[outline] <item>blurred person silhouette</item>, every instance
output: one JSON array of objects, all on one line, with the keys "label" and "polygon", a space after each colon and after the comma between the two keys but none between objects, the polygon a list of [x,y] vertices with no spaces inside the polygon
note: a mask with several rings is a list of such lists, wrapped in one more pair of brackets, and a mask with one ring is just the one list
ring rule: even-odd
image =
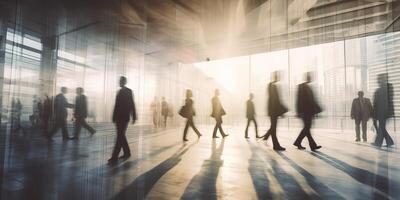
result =
[{"label": "blurred person silhouette", "polygon": [[199,139],[202,135],[195,126],[194,124],[193,117],[196,115],[195,110],[193,104],[194,103],[192,99],[193,95],[191,90],[187,89],[186,92],[186,94],[185,105],[180,108],[179,114],[183,117],[187,119],[186,124],[184,130],[183,137],[183,141],[188,141],[187,138],[187,134],[189,126],[194,130],[198,137]]},{"label": "blurred person silhouette", "polygon": [[52,111],[52,101],[47,94],[45,94],[41,105],[39,108],[39,114],[41,123],[42,131],[43,129],[43,133],[46,137],[48,135],[48,131],[49,123],[51,117]]},{"label": "blurred person silhouette", "polygon": [[18,131],[22,128],[21,125],[21,121],[22,109],[23,107],[21,103],[19,98],[15,99],[15,98],[12,99],[11,108],[11,115],[13,131]]},{"label": "blurred person silhouette", "polygon": [[39,123],[39,106],[41,106],[41,100],[36,97],[38,96],[34,95],[33,94],[32,107],[32,114],[33,115],[29,116],[31,123],[31,124],[33,128],[37,127],[37,126]]},{"label": "blurred person silhouette", "polygon": [[161,108],[161,114],[163,118],[163,124],[166,129],[167,123],[167,119],[169,115],[169,107],[167,101],[166,102],[165,97],[162,97]]},{"label": "blurred person silhouette", "polygon": [[126,135],[126,131],[130,118],[132,118],[132,124],[134,124],[137,118],[136,111],[133,94],[132,90],[126,87],[127,81],[126,77],[121,76],[119,82],[121,89],[117,92],[115,103],[112,120],[116,125],[117,133],[116,144],[115,144],[111,158],[107,161],[111,164],[115,164],[118,160],[118,156],[122,148],[124,154],[119,158],[125,159],[129,158],[131,155],[130,149],[127,140]]},{"label": "blurred person silhouette", "polygon": [[355,119],[356,142],[360,142],[360,125],[361,123],[362,131],[362,137],[364,142],[368,141],[367,140],[367,124],[368,120],[372,117],[373,111],[372,105],[370,99],[366,98],[364,98],[364,92],[359,90],[358,94],[358,98],[355,98],[352,103],[351,112],[351,119]]},{"label": "blurred person silhouette", "polygon": [[250,93],[249,98],[246,102],[246,111],[247,123],[245,131],[245,138],[248,139],[248,129],[250,125],[251,122],[253,122],[255,126],[256,136],[256,138],[261,138],[258,134],[258,127],[255,116],[256,115],[255,110],[254,104],[253,102],[254,94],[252,93]]},{"label": "blurred person silhouette", "polygon": [[217,135],[217,131],[218,129],[223,137],[224,138],[229,135],[227,134],[225,134],[222,128],[222,122],[223,124],[222,117],[222,116],[226,114],[225,110],[224,110],[220,101],[219,98],[220,93],[218,89],[217,90],[216,88],[214,97],[212,99],[212,112],[211,117],[212,117],[216,120],[216,124],[214,128],[213,134],[213,138],[219,138]]},{"label": "blurred person silhouette", "polygon": [[267,108],[268,114],[270,117],[270,128],[267,132],[264,137],[264,140],[268,140],[269,136],[271,136],[273,144],[273,149],[276,150],[281,151],[286,150],[279,143],[277,136],[276,130],[277,128],[278,117],[281,116],[289,110],[281,103],[281,101],[279,95],[278,87],[276,85],[277,82],[280,81],[280,75],[278,71],[274,71],[271,75],[271,81],[268,85],[268,101]]},{"label": "blurred person silhouette", "polygon": [[153,124],[155,128],[158,128],[160,124],[159,122],[160,116],[160,103],[157,96],[155,96],[150,106],[151,112],[152,112],[152,116]]},{"label": "blurred person silhouette", "polygon": [[69,139],[69,137],[67,125],[67,121],[68,113],[67,108],[72,108],[75,106],[72,104],[68,103],[67,98],[66,100],[65,94],[67,94],[68,90],[66,87],[61,87],[61,93],[55,96],[54,101],[54,117],[55,123],[53,128],[48,136],[48,139],[51,140],[53,135],[60,129],[62,130],[62,134],[63,140],[65,140]]},{"label": "blurred person silhouette", "polygon": [[321,148],[321,146],[317,145],[313,138],[311,134],[310,129],[312,125],[312,120],[314,116],[322,111],[321,107],[318,104],[316,100],[313,92],[309,84],[312,80],[312,76],[311,72],[306,72],[305,77],[306,81],[303,83],[298,85],[296,108],[298,116],[301,117],[304,125],[304,127],[295,141],[294,144],[298,149],[306,149],[301,144],[304,137],[307,137],[311,150],[314,151]]},{"label": "blurred person silhouette", "polygon": [[387,119],[394,116],[393,93],[393,88],[392,84],[388,82],[388,78],[387,74],[378,74],[378,82],[379,86],[377,90],[375,91],[374,96],[373,102],[374,114],[374,120],[378,122],[377,127],[378,127],[377,131],[377,135],[374,142],[371,144],[381,148],[384,138],[386,141],[387,147],[391,147],[394,143],[387,130],[386,129],[386,123]]},{"label": "blurred person silhouette", "polygon": [[74,128],[74,137],[70,138],[72,139],[79,139],[80,131],[81,131],[81,127],[83,127],[88,130],[91,134],[92,135],[96,132],[92,127],[87,124],[86,119],[88,115],[87,100],[86,96],[82,93],[84,93],[84,89],[80,87],[79,87],[77,88],[76,89],[76,94],[74,110],[75,125]]}]

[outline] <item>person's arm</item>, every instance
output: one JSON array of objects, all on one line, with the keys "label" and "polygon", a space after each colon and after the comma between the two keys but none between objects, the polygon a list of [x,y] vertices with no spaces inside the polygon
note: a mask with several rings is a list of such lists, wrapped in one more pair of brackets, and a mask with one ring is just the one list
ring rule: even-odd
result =
[{"label": "person's arm", "polygon": [[83,117],[86,118],[87,118],[88,114],[88,105],[86,96],[84,96],[83,101],[84,104],[82,110],[83,108]]},{"label": "person's arm", "polygon": [[133,92],[131,92],[129,96],[129,100],[132,110],[131,109],[132,123],[134,123],[137,119],[136,110],[133,96]]},{"label": "person's arm", "polygon": [[254,103],[252,102],[251,101],[252,111],[253,116],[255,116],[256,115]]},{"label": "person's arm", "polygon": [[302,104],[301,106],[302,101],[301,103],[302,93],[301,87],[300,84],[297,90],[297,94],[296,107],[296,112],[299,117],[302,112]]},{"label": "person's arm", "polygon": [[115,100],[115,101],[113,113],[112,118],[112,120],[115,124],[116,120],[116,110],[118,102],[117,103],[118,99],[117,96],[118,98],[118,93]]},{"label": "person's arm", "polygon": [[76,107],[78,104],[78,97],[76,97],[75,100],[75,105],[73,111],[73,117],[76,117],[77,113],[77,108]]},{"label": "person's arm", "polygon": [[372,105],[370,99],[367,99],[367,102],[370,115],[369,118],[371,118],[374,114],[374,110]]},{"label": "person's arm", "polygon": [[375,91],[374,95],[373,104],[372,103],[373,109],[373,119],[377,119],[377,115],[376,117],[377,114],[376,111],[377,113],[378,103],[379,103],[378,100],[378,91]]},{"label": "person's arm", "polygon": [[351,119],[354,119],[355,117],[355,100],[356,102],[355,98],[352,103],[351,112]]},{"label": "person's arm", "polygon": [[63,101],[65,101],[63,103],[66,108],[74,108],[74,104],[72,104],[68,103],[68,100],[64,97]]}]

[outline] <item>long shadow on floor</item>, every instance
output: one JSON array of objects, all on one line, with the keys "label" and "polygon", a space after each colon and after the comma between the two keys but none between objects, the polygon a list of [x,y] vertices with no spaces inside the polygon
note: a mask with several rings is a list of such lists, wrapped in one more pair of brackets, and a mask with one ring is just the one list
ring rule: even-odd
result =
[{"label": "long shadow on floor", "polygon": [[[380,174],[385,174],[387,178],[388,176],[389,178],[388,163],[388,157],[387,153],[383,153],[383,156],[380,156],[378,160],[377,167],[377,173]],[[374,181],[374,186],[375,188],[380,187],[384,192],[384,193],[389,195],[389,179],[383,179],[379,177],[376,177]],[[378,199],[380,197],[374,195],[374,199]],[[380,164],[385,164],[383,165],[387,167],[384,167]],[[395,191],[399,191],[397,190],[395,189]],[[396,195],[397,197],[399,196],[397,195]],[[381,177],[383,177],[382,175]]]},{"label": "long shadow on floor", "polygon": [[155,150],[145,155],[141,158],[136,159],[131,161],[125,162],[112,168],[111,170],[106,172],[107,174],[107,176],[113,176],[119,173],[120,172],[124,172],[129,169],[135,166],[139,163],[143,161],[149,160],[149,159],[162,153],[178,145],[179,144],[181,144],[181,142],[177,142],[177,143],[167,146],[162,147]]},{"label": "long shadow on floor", "polygon": [[210,159],[204,161],[200,170],[197,175],[194,176],[185,190],[183,195],[182,195],[181,199],[186,200],[201,199],[214,200],[218,199],[217,196],[217,179],[220,169],[223,164],[223,160],[221,160],[221,156],[224,148],[224,144],[225,140],[223,139],[217,149],[216,144],[215,138],[212,142],[212,153]]},{"label": "long shadow on floor", "polygon": [[[354,152],[349,152],[348,150],[338,147],[325,147],[324,145],[324,149],[326,149],[336,152],[334,153],[339,153],[346,156],[350,157],[350,158],[359,160],[363,162],[365,162],[371,165],[376,165],[380,168],[388,168],[387,161],[385,162],[380,162],[376,163],[376,161],[364,156],[364,157],[354,154]],[[396,168],[392,168],[391,171],[395,173],[400,173],[400,169]],[[385,154],[390,152],[392,151],[383,150],[378,153]],[[356,143],[356,145],[362,146],[366,147],[364,146],[371,147],[369,146]],[[377,147],[376,149],[378,149]]]},{"label": "long shadow on floor", "polygon": [[131,184],[126,187],[120,192],[111,199],[119,200],[124,199],[144,199],[154,186],[161,177],[174,167],[181,161],[181,157],[196,143],[189,145],[185,144],[174,154],[170,157],[155,167],[136,178]]},{"label": "long shadow on floor", "polygon": [[318,194],[322,199],[333,199],[338,200],[345,199],[342,197],[337,193],[325,185],[314,176],[310,173],[297,164],[283,153],[282,152],[278,152],[279,157],[280,156],[285,160],[296,170],[305,178],[307,182]]},{"label": "long shadow on floor", "polygon": [[[310,154],[322,160],[347,174],[353,178],[357,181],[361,183],[369,186],[376,189],[385,194],[388,194],[388,187],[387,183],[389,183],[389,179],[386,177],[371,172],[363,169],[352,166],[342,161],[335,158],[324,153],[320,152],[314,153],[315,152],[311,153]],[[376,191],[373,191],[373,194],[376,199],[386,199],[388,198],[384,195]],[[393,186],[398,189],[398,185],[397,183],[393,181]],[[379,182],[384,183],[386,184],[375,184],[375,180],[379,180]]]},{"label": "long shadow on floor", "polygon": [[273,198],[273,194],[270,190],[269,185],[270,187],[270,183],[267,176],[266,177],[265,168],[266,163],[260,159],[258,155],[257,154],[257,149],[254,144],[251,144],[251,142],[247,140],[247,142],[252,152],[251,157],[248,162],[249,162],[249,165],[248,170],[250,174],[257,196],[258,199],[271,199]]},{"label": "long shadow on floor", "polygon": [[261,154],[263,156],[267,159],[266,162],[270,164],[272,168],[273,172],[273,174],[279,183],[279,184],[282,188],[285,196],[281,198],[288,199],[318,199],[318,197],[313,194],[307,194],[307,193],[291,174],[287,173],[277,161],[277,158],[272,154],[276,154],[275,151],[265,150],[265,151],[255,146],[253,150],[251,151],[255,151],[261,158]]}]

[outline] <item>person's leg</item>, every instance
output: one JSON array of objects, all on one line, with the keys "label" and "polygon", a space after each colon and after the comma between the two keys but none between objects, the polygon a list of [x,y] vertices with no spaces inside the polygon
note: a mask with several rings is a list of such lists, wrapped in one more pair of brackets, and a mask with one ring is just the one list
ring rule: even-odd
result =
[{"label": "person's leg", "polygon": [[194,122],[192,118],[190,118],[189,123],[189,124],[195,132],[199,138],[201,135],[201,134],[196,127],[195,128]]},{"label": "person's leg", "polygon": [[74,138],[78,139],[79,137],[80,132],[81,130],[82,124],[82,120],[78,118],[76,118],[75,121],[74,126],[75,124],[74,131]]},{"label": "person's leg", "polygon": [[122,147],[121,145],[122,137],[121,138],[122,134],[122,126],[121,122],[116,122],[116,126],[117,132],[116,142],[114,147],[111,159],[117,159]]},{"label": "person's leg", "polygon": [[303,140],[306,135],[306,127],[307,125],[306,118],[304,115],[302,118],[303,124],[303,128],[299,134],[297,138],[293,144],[296,146],[301,147],[302,140]]},{"label": "person's leg", "polygon": [[213,138],[217,138],[217,134],[216,136],[217,133],[218,127],[218,120],[216,119],[215,118],[216,122],[213,132]]},{"label": "person's leg", "polygon": [[386,119],[378,119],[378,127],[377,134],[375,138],[375,142],[373,144],[376,146],[381,147],[383,142],[384,136],[383,137],[385,130],[384,132],[384,128],[383,128],[386,124]]},{"label": "person's leg", "polygon": [[62,135],[64,140],[69,139],[69,136],[67,126],[67,119],[63,119],[62,122],[61,127],[62,131]]},{"label": "person's leg", "polygon": [[156,117],[156,112],[153,112],[153,123],[154,127],[158,128],[157,127],[157,118],[156,120],[157,115]]},{"label": "person's leg", "polygon": [[183,135],[183,141],[187,141],[187,134],[189,126],[189,123],[190,119],[187,119],[184,130]]},{"label": "person's leg", "polygon": [[127,143],[126,132],[128,125],[129,122],[124,122],[122,125],[122,131],[121,144],[124,154],[124,156],[130,156],[131,154],[128,142]]},{"label": "person's leg", "polygon": [[317,145],[315,141],[312,136],[310,131],[312,123],[312,117],[310,116],[311,117],[306,117],[305,132],[305,134],[309,142],[309,145],[311,149],[315,149],[317,146]]},{"label": "person's leg", "polygon": [[223,137],[227,136],[227,133],[226,135],[222,127],[222,117],[219,121],[218,126],[218,128],[220,132]]},{"label": "person's leg", "polygon": [[81,125],[86,129],[92,134],[96,133],[95,132],[95,130],[88,124],[84,118],[82,119],[81,120]]},{"label": "person's leg", "polygon": [[264,136],[263,140],[264,138],[264,140],[268,140],[268,139],[272,133],[273,129],[273,124],[272,120],[274,120],[272,118],[274,117],[270,116],[270,127]]},{"label": "person's leg", "polygon": [[165,115],[164,116],[164,127],[167,127],[167,117],[169,116]]},{"label": "person's leg", "polygon": [[249,138],[248,135],[248,130],[251,120],[249,119],[248,118],[247,123],[245,131],[245,138]]},{"label": "person's leg", "polygon": [[258,131],[258,126],[255,118],[253,118],[253,120],[255,127],[256,134],[256,138],[259,138]]},{"label": "person's leg", "polygon": [[57,119],[56,118],[54,125],[50,131],[47,136],[48,139],[51,139],[54,135],[54,133],[55,135],[60,128],[61,128],[61,124],[59,120]]},{"label": "person's leg", "polygon": [[44,135],[48,135],[49,134],[48,131],[48,123],[49,123],[48,119],[44,119],[43,122],[43,133]]},{"label": "person's leg", "polygon": [[355,119],[355,125],[356,137],[356,141],[360,141],[360,126],[361,120],[359,119]]},{"label": "person's leg", "polygon": [[[393,140],[386,129],[386,119],[384,119],[382,123],[382,134],[384,135],[382,135],[386,142],[387,146],[390,146],[394,144],[394,141]],[[383,144],[383,139],[382,142]]]},{"label": "person's leg", "polygon": [[273,148],[275,149],[282,148],[280,145],[276,135],[276,132],[278,117],[276,116],[272,117],[271,118],[271,136],[273,144]]},{"label": "person's leg", "polygon": [[368,120],[362,120],[362,137],[364,142],[368,141],[367,140],[367,124]]}]

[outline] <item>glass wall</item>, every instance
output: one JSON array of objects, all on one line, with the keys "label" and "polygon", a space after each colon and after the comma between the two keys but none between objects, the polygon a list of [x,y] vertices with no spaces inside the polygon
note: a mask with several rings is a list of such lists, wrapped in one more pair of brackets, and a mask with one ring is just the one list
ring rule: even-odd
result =
[{"label": "glass wall", "polygon": [[[352,100],[357,97],[357,92],[362,90],[367,98],[373,99],[373,94],[377,87],[377,75],[383,73],[388,73],[390,81],[394,87],[394,101],[396,117],[400,115],[400,76],[399,57],[400,33],[389,33],[379,35],[364,37],[341,41],[253,55],[199,63],[193,65],[216,81],[224,88],[223,101],[227,108],[228,117],[239,119],[243,124],[245,120],[244,103],[248,96],[249,92],[255,93],[255,102],[259,119],[266,125],[266,108],[267,98],[266,89],[272,71],[281,71],[281,80],[279,84],[281,95],[284,102],[291,109],[280,125],[289,128],[298,127],[302,124],[297,118],[295,112],[295,101],[297,89],[297,85],[304,81],[304,73],[311,71],[314,75],[314,82],[311,84],[324,111],[319,116],[315,124],[317,128],[345,131],[354,129],[354,123],[350,118]],[[395,117],[390,122],[390,129],[396,130]]]},{"label": "glass wall", "polygon": [[10,113],[19,108],[17,108],[19,104],[23,105],[20,110],[21,116],[21,120],[28,120],[33,108],[34,101],[36,101],[39,88],[40,70],[42,55],[42,44],[40,39],[31,34],[19,32],[11,28],[6,28],[6,34],[4,67],[2,95],[3,96],[2,103],[2,118],[5,122],[9,121],[11,117]]},{"label": "glass wall", "polygon": [[[18,26],[19,32],[11,28],[6,28],[5,59],[2,75],[3,79],[1,88],[2,110],[2,123],[11,124],[11,119],[15,113],[21,112],[22,127],[31,128],[30,119],[34,113],[34,108],[38,102],[43,101],[46,95],[51,98],[60,93],[61,86],[68,89],[66,96],[70,103],[74,103],[76,87],[82,87],[88,99],[88,121],[92,123],[110,122],[116,94],[119,88],[118,81],[119,76],[126,76],[128,80],[127,86],[133,90],[138,116],[137,125],[153,125],[153,106],[155,103],[159,115],[162,97],[168,102],[170,110],[169,123],[170,127],[175,127],[180,124],[183,119],[177,115],[178,110],[184,102],[185,89],[192,89],[194,93],[198,116],[197,121],[205,123],[209,120],[208,105],[206,110],[201,102],[209,101],[208,97],[212,89],[217,85],[216,81],[195,68],[179,63],[166,62],[155,56],[145,54],[141,46],[137,46],[137,40],[120,35],[108,35],[109,44],[102,41],[85,31],[56,37],[54,46],[48,44],[49,41],[44,41]],[[68,109],[68,120],[72,119],[73,110]],[[97,32],[99,28],[89,31],[93,34]],[[158,123],[161,123],[161,117],[157,115]],[[22,108],[19,112],[18,107]]]},{"label": "glass wall", "polygon": [[[400,76],[399,59],[400,33],[395,32],[291,49],[191,64],[171,63],[166,64],[155,57],[146,55],[138,49],[126,48],[115,49],[115,46],[100,42],[81,34],[57,38],[57,48],[51,49],[44,48],[43,41],[33,33],[7,28],[5,32],[4,77],[2,89],[2,119],[5,123],[10,119],[13,108],[19,100],[22,106],[21,120],[28,121],[33,112],[34,103],[41,100],[45,94],[52,96],[57,94],[62,86],[70,89],[67,96],[70,102],[74,101],[76,87],[83,87],[89,101],[89,122],[109,122],[118,86],[118,76],[123,75],[128,77],[128,86],[134,90],[139,116],[139,124],[151,124],[153,120],[151,106],[156,98],[159,105],[162,96],[170,103],[171,115],[171,124],[178,125],[182,119],[175,114],[183,103],[185,90],[193,89],[198,116],[197,121],[204,123],[211,122],[209,115],[211,111],[210,101],[216,88],[222,91],[221,99],[228,114],[225,120],[227,124],[237,125],[245,122],[245,103],[250,92],[255,94],[255,102],[258,116],[263,124],[267,126],[266,111],[266,89],[272,71],[281,71],[281,79],[279,86],[283,100],[290,110],[280,125],[288,128],[301,126],[294,111],[297,85],[303,81],[304,73],[310,71],[314,72],[314,81],[312,85],[324,110],[315,124],[318,128],[344,131],[353,129],[353,122],[350,118],[351,103],[361,89],[366,97],[372,99],[377,86],[377,75],[383,73],[389,73],[389,81],[394,85],[394,101],[396,116],[400,115]],[[388,125],[394,131],[399,123],[392,119]],[[135,42],[125,38],[117,40],[128,45]]]}]

